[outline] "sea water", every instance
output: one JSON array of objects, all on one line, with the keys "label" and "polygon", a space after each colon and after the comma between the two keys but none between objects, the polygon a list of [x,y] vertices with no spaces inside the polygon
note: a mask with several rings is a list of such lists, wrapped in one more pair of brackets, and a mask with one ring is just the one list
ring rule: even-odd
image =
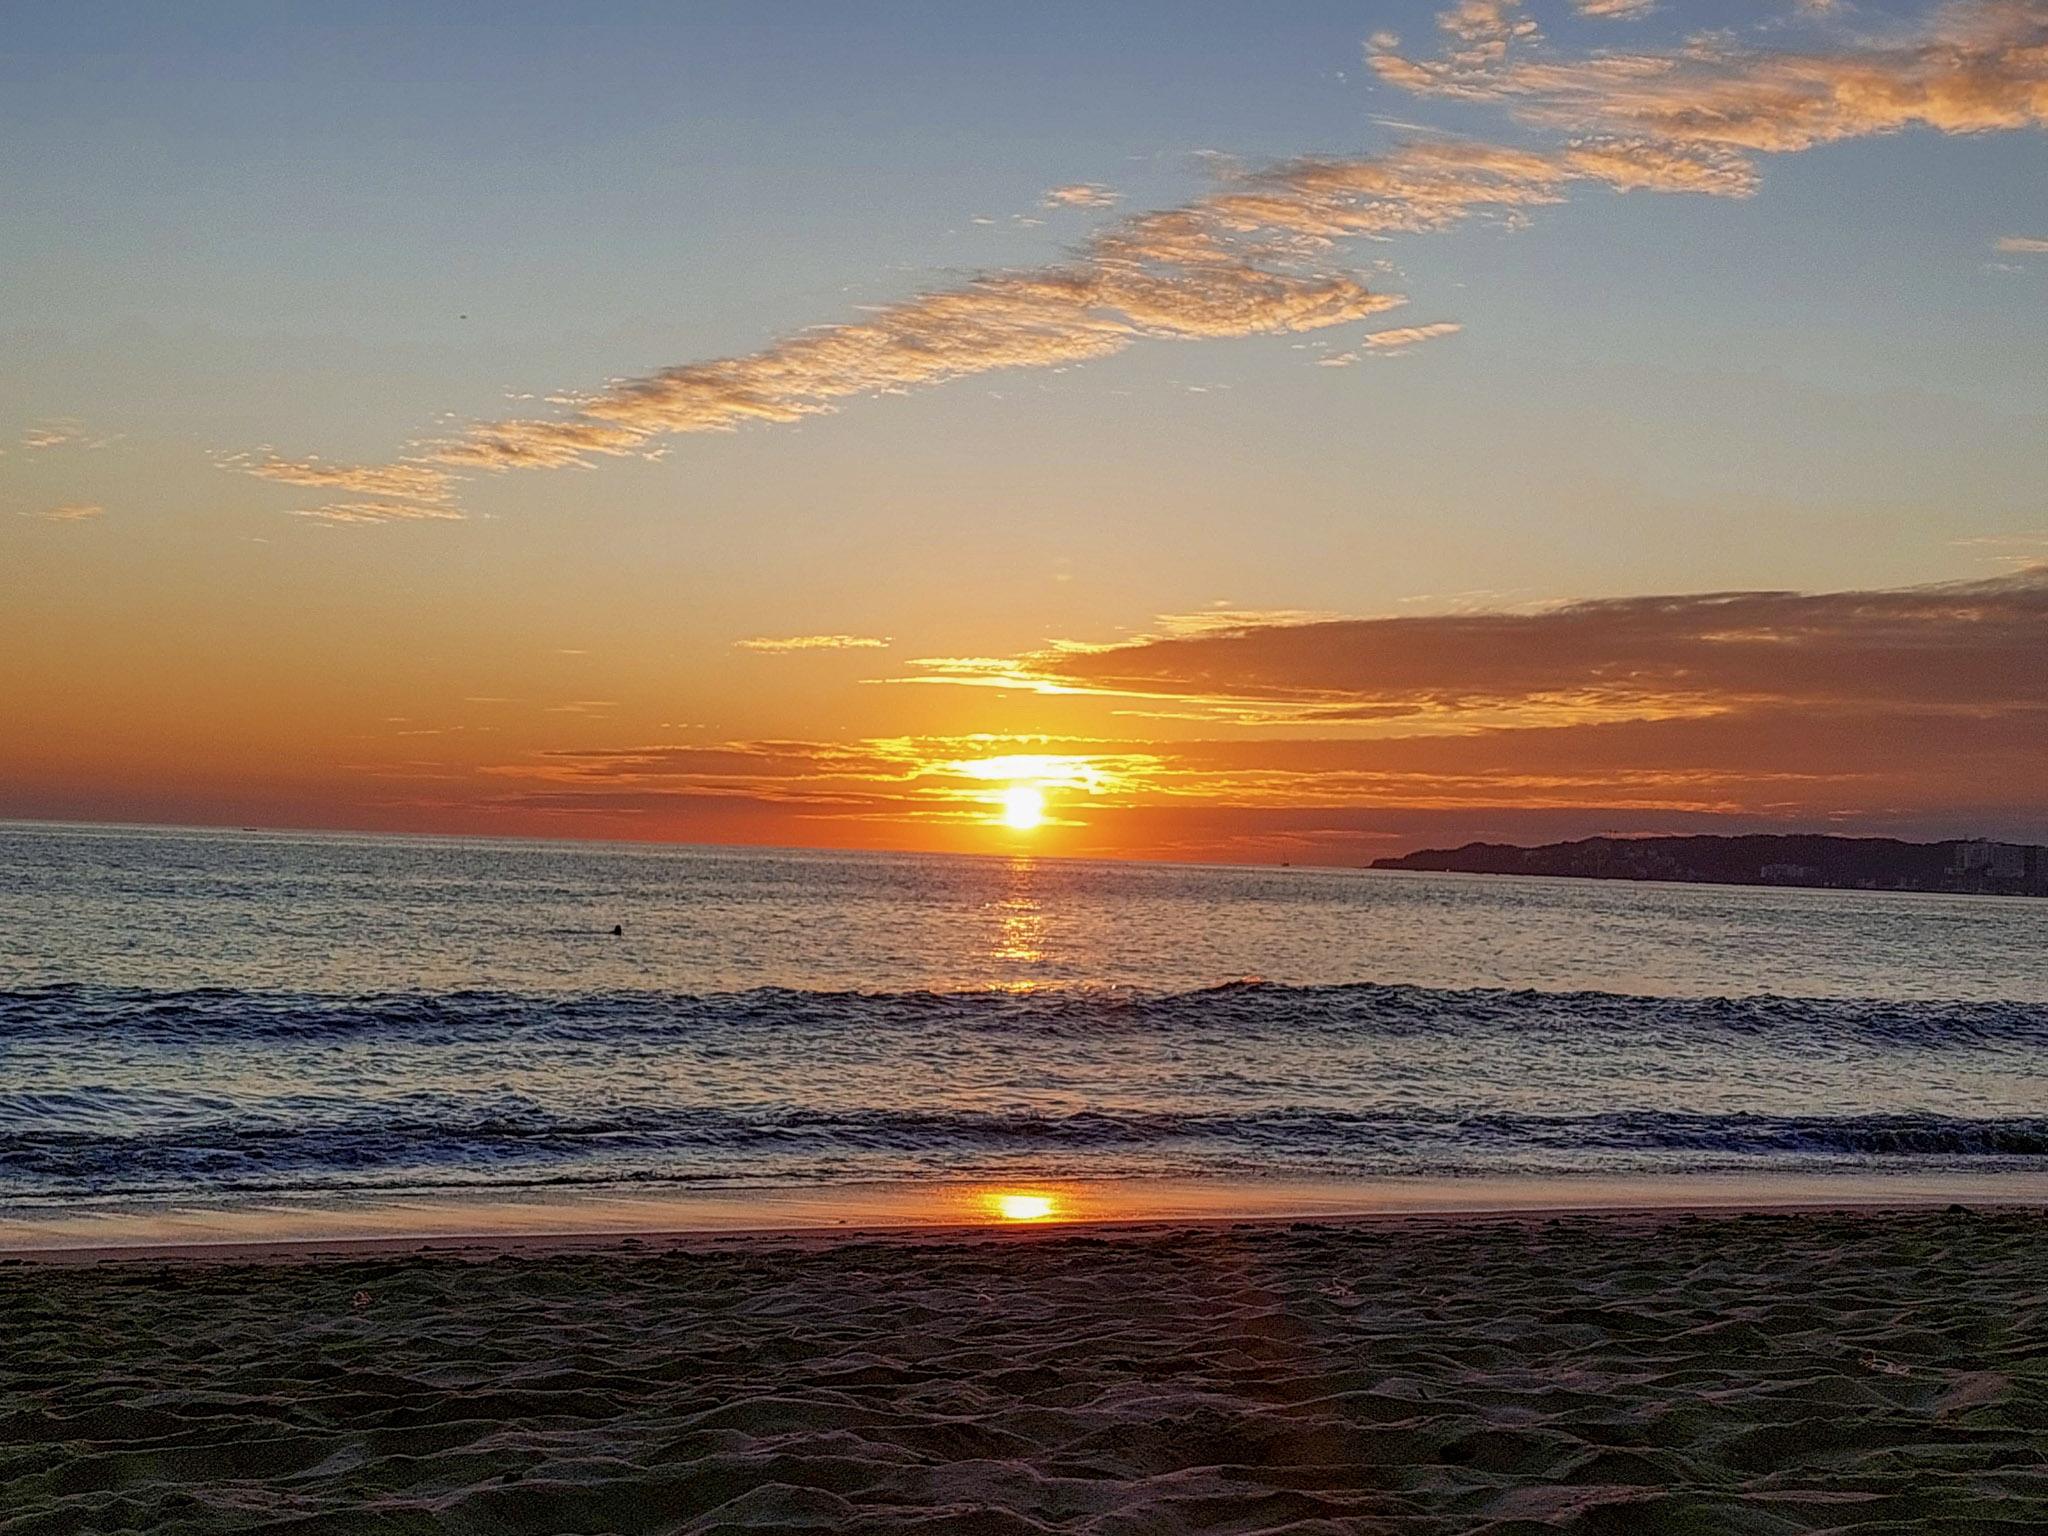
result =
[{"label": "sea water", "polygon": [[2048,1173],[2048,901],[1295,869],[12,824],[0,827],[0,1217],[137,1203],[386,1198],[423,1192],[615,1192],[1002,1180],[1467,1179],[1614,1175]]}]

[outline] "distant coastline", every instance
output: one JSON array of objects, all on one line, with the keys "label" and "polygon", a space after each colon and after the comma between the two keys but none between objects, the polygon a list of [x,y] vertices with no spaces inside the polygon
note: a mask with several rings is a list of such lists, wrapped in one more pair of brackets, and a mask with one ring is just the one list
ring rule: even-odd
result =
[{"label": "distant coastline", "polygon": [[1757,834],[1590,838],[1531,847],[1483,842],[1375,859],[1372,869],[1967,894],[2048,896],[2048,847],[1974,839],[1919,843],[1883,838],[1856,838],[1815,834]]}]

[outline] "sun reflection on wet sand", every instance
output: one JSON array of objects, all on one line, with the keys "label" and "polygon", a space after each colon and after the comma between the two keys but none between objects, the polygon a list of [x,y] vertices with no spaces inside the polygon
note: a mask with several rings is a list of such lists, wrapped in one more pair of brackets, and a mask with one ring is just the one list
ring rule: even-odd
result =
[{"label": "sun reflection on wet sand", "polygon": [[1057,1203],[1053,1196],[1041,1193],[1002,1191],[990,1196],[990,1203],[1000,1219],[1013,1222],[1033,1222],[1053,1219],[1057,1214]]}]

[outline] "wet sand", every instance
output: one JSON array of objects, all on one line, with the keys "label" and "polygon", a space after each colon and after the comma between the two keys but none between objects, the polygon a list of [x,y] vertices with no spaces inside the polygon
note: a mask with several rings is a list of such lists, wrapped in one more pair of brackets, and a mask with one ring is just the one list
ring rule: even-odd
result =
[{"label": "wet sand", "polygon": [[999,1225],[1004,1196],[1037,1195],[1062,1222],[1199,1224],[1282,1218],[1331,1222],[1401,1215],[1466,1215],[1540,1212],[2014,1205],[2048,1207],[2048,1174],[2036,1171],[1965,1172],[1944,1168],[1911,1172],[1757,1170],[1713,1173],[1444,1176],[1109,1179],[1020,1182],[909,1180],[705,1188],[527,1190],[510,1193],[471,1189],[60,1202],[0,1215],[0,1257],[203,1250],[219,1255],[410,1248],[427,1241],[506,1249],[560,1246],[635,1235],[658,1242],[717,1233],[825,1233]]},{"label": "wet sand", "polygon": [[0,1536],[48,1532],[1044,1532],[1709,1532],[2002,1533],[2048,1530],[2048,1217],[2038,1210],[1449,1217],[861,1238],[646,1240],[367,1256],[168,1259],[0,1267]]}]

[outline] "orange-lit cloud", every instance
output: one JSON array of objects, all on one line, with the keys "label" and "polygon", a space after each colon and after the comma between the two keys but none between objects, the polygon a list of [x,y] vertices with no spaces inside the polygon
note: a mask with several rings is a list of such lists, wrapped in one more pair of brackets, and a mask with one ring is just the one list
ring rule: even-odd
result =
[{"label": "orange-lit cloud", "polygon": [[1949,134],[2036,128],[2048,123],[2048,5],[2039,0],[1953,0],[1923,22],[1880,29],[1826,53],[1754,49],[1728,34],[1698,34],[1674,52],[1604,53],[1581,59],[1554,59],[1532,49],[1472,49],[1465,33],[1453,28],[1444,53],[1432,60],[1401,55],[1396,41],[1381,37],[1368,46],[1368,60],[1384,79],[1416,93],[1511,101],[1532,122],[1578,130],[1766,152],[1798,151],[1819,144],[1922,126]]},{"label": "orange-lit cloud", "polygon": [[1361,338],[1362,344],[1369,348],[1390,350],[1407,348],[1425,341],[1455,334],[1463,328],[1460,324],[1453,322],[1437,322],[1423,325],[1393,328],[1370,333]]},{"label": "orange-lit cloud", "polygon": [[1105,186],[1095,183],[1077,183],[1050,188],[1043,195],[1041,201],[1044,207],[1066,207],[1098,209],[1112,206],[1121,200],[1121,194]]},{"label": "orange-lit cloud", "polygon": [[83,501],[72,501],[33,511],[24,511],[21,515],[52,522],[77,522],[95,519],[103,515],[106,509],[98,503]]},{"label": "orange-lit cloud", "polygon": [[1603,19],[1636,19],[1647,15],[1657,8],[1657,0],[1572,0],[1573,8],[1580,16]]},{"label": "orange-lit cloud", "polygon": [[505,818],[570,817],[652,836],[699,837],[745,825],[753,838],[860,846],[984,846],[1006,791],[1020,783],[1039,790],[1058,829],[1055,851],[1202,857],[1394,851],[1423,841],[1741,826],[1830,826],[1863,831],[2041,827],[2034,780],[2048,741],[2048,713],[2038,709],[1985,714],[1874,707],[1768,707],[1701,717],[1494,728],[1453,735],[1131,742],[1081,738],[913,738],[843,743],[732,743],[717,747],[563,750],[493,768],[489,807]]},{"label": "orange-lit cloud", "polygon": [[1420,325],[1390,328],[1366,334],[1360,338],[1360,350],[1319,358],[1318,362],[1324,366],[1346,366],[1370,355],[1396,356],[1422,343],[1458,333],[1464,327],[1456,322],[1434,322]]},{"label": "orange-lit cloud", "polygon": [[120,440],[122,434],[111,434],[95,437],[88,433],[83,422],[76,418],[48,418],[26,429],[19,440],[20,447],[28,451],[37,452],[60,448],[95,450],[106,448]]},{"label": "orange-lit cloud", "polygon": [[886,638],[840,634],[815,634],[783,637],[756,637],[735,641],[736,648],[770,654],[777,654],[827,650],[885,649],[891,642]]},{"label": "orange-lit cloud", "polygon": [[1075,826],[1075,811],[1084,805],[1114,808],[1144,797],[1141,784],[1165,773],[1165,763],[1153,754],[1096,742],[1079,744],[1041,737],[974,736],[876,738],[852,743],[779,741],[552,751],[486,769],[488,776],[515,785],[496,791],[492,803],[505,810],[602,815],[662,815],[686,807],[722,805],[729,816],[735,801],[784,820],[784,835],[835,841],[829,826],[911,829],[984,828],[999,822],[1013,792],[1022,787],[1043,798],[1048,821]]},{"label": "orange-lit cloud", "polygon": [[[1171,698],[1239,734],[1191,739],[976,735],[551,749],[491,765],[488,804],[505,817],[571,817],[643,834],[773,836],[859,845],[977,846],[1017,785],[1044,797],[1043,841],[1061,851],[1179,856],[1352,858],[1431,840],[1797,824],[1929,835],[1974,827],[2042,829],[2037,779],[2048,736],[2048,572],[2032,570],[1996,580],[1866,592],[1703,594],[1580,602],[1529,612],[1301,622],[1259,620],[1105,646],[1059,647],[1001,664],[1064,695]],[[1309,736],[1239,730],[1246,705]]]},{"label": "orange-lit cloud", "polygon": [[259,459],[237,454],[222,460],[224,466],[280,483],[345,494],[348,499],[327,502],[299,514],[340,522],[374,522],[459,519],[464,515],[454,504],[454,480],[444,469],[422,464],[349,465],[328,463],[315,457],[293,460],[269,454]]},{"label": "orange-lit cloud", "polygon": [[588,455],[636,452],[656,436],[798,420],[852,397],[904,390],[1000,369],[1053,367],[1108,356],[1144,339],[1204,340],[1312,331],[1361,320],[1401,303],[1331,261],[1334,243],[1358,236],[1441,229],[1469,218],[1554,203],[1572,182],[1737,194],[1749,189],[1745,176],[1711,152],[1692,157],[1661,149],[1646,158],[1578,147],[1547,154],[1466,143],[1425,143],[1369,159],[1293,161],[1234,179],[1218,194],[1176,208],[1130,216],[1096,233],[1073,261],[1037,270],[994,274],[882,308],[869,320],[806,331],[754,355],[680,366],[575,400],[573,417],[488,423],[421,451],[438,464],[485,468],[554,467],[588,461]]},{"label": "orange-lit cloud", "polygon": [[1346,275],[1261,268],[1238,260],[1182,267],[1129,250],[1116,257],[1029,272],[993,275],[883,308],[867,321],[807,331],[753,356],[683,366],[619,384],[578,402],[580,414],[572,420],[521,420],[488,424],[426,450],[442,464],[485,468],[552,467],[587,461],[587,455],[632,452],[659,435],[733,429],[751,422],[789,422],[833,409],[843,399],[892,392],[1008,368],[1044,368],[1109,356],[1146,337],[1190,340],[1304,331],[1360,320],[1399,302]]},{"label": "orange-lit cloud", "polygon": [[[804,420],[857,398],[924,388],[999,370],[1053,368],[1105,358],[1146,340],[1206,340],[1306,333],[1360,321],[1402,302],[1368,285],[1343,254],[1346,242],[1448,229],[1479,217],[1515,224],[1580,187],[1744,197],[1758,188],[1753,156],[1922,125],[1952,134],[2037,127],[2048,121],[2048,0],[1956,0],[1922,23],[1887,27],[1821,52],[1759,49],[1731,34],[1699,35],[1675,50],[1560,57],[1516,0],[1459,0],[1441,15],[1442,52],[1413,58],[1390,33],[1373,35],[1367,57],[1382,79],[1415,93],[1507,102],[1529,123],[1565,134],[1564,143],[1534,148],[1434,139],[1370,156],[1300,158],[1251,172],[1229,170],[1211,195],[1110,221],[1052,265],[988,273],[883,306],[860,319],[803,330],[752,353],[681,364],[584,393],[553,396],[560,414],[477,423],[414,445],[395,465],[341,466],[275,456],[242,466],[267,478],[345,493],[311,513],[347,522],[454,517],[457,472],[563,468],[610,456],[658,454],[667,436]],[[1094,183],[1073,183],[1045,194],[1054,206],[1101,207],[1115,195]],[[1581,11],[1613,16],[1643,9],[1630,0],[1581,0]]]},{"label": "orange-lit cloud", "polygon": [[2048,238],[2013,236],[1999,238],[1995,246],[2000,252],[2029,254],[2048,253]]},{"label": "orange-lit cloud", "polygon": [[1571,184],[1742,196],[1751,188],[1748,172],[1719,152],[1595,145],[1542,153],[1466,142],[1428,142],[1365,159],[1303,159],[1232,177],[1216,194],[1175,208],[1135,214],[1100,229],[1069,259],[1048,267],[990,274],[883,307],[862,321],[812,328],[752,354],[690,364],[615,383],[598,393],[564,398],[568,416],[483,422],[451,437],[416,445],[410,457],[393,465],[343,466],[273,456],[239,466],[270,479],[349,492],[364,500],[336,503],[335,517],[452,515],[454,471],[559,468],[590,463],[593,456],[645,455],[660,436],[799,421],[853,398],[898,392],[998,370],[1063,366],[1114,355],[1143,340],[1211,340],[1309,332],[1364,320],[1404,301],[1374,289],[1339,259],[1338,243],[1355,238],[1446,229],[1475,217],[1507,217],[1562,200]]},{"label": "orange-lit cloud", "polygon": [[1780,705],[1909,707],[1926,711],[2048,708],[2048,569],[2036,568],[1989,580],[1865,592],[1747,592],[1589,600],[1527,613],[1471,613],[1299,623],[1261,623],[1098,646],[1061,646],[1010,659],[914,661],[925,675],[956,682],[995,674],[1044,691],[1172,700],[1233,711],[1260,705],[1302,721],[1425,717],[1453,725],[1481,711],[1514,710],[1529,721],[1672,717]]}]

